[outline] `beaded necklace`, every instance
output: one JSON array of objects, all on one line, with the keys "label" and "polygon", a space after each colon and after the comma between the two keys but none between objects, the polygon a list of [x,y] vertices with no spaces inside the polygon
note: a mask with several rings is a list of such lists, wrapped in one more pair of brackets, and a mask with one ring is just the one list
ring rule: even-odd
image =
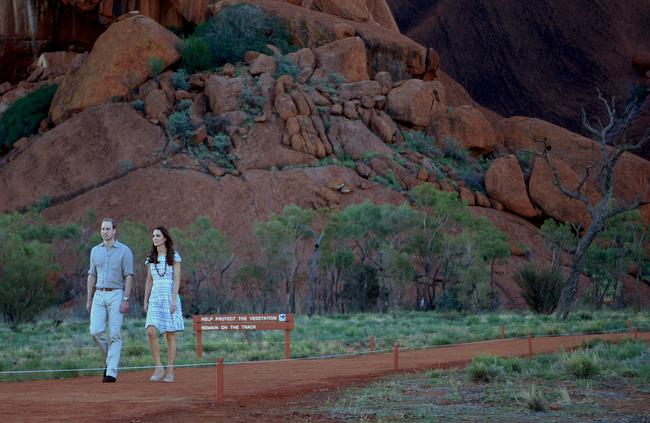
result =
[{"label": "beaded necklace", "polygon": [[165,256],[164,263],[164,269],[162,273],[158,270],[157,265],[159,263],[154,262],[154,267],[156,271],[156,273],[160,276],[158,277],[162,277],[166,274],[167,268],[167,261]]}]

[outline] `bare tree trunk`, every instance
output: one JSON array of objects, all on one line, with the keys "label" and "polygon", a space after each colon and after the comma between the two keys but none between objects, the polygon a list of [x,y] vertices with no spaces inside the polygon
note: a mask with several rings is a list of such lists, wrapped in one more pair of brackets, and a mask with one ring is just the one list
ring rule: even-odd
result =
[{"label": "bare tree trunk", "polygon": [[579,282],[579,278],[583,269],[587,251],[592,242],[595,238],[602,230],[604,226],[604,218],[600,215],[596,215],[584,235],[579,241],[574,254],[574,258],[569,277],[565,285],[562,290],[558,306],[559,314],[562,319],[566,319],[573,309],[577,293]]},{"label": "bare tree trunk", "polygon": [[314,313],[314,290],[316,283],[316,279],[318,276],[318,264],[320,256],[320,244],[324,235],[324,230],[314,240],[313,248],[310,262],[309,281],[308,289],[307,302],[307,313],[310,318]]}]

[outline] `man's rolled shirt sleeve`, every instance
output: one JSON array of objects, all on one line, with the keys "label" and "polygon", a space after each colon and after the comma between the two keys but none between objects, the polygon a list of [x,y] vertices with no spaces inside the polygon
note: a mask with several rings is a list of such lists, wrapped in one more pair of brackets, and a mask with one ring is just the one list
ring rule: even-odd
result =
[{"label": "man's rolled shirt sleeve", "polygon": [[97,276],[96,266],[94,262],[94,247],[91,251],[90,256],[90,260],[88,274],[96,278]]},{"label": "man's rolled shirt sleeve", "polygon": [[123,277],[125,278],[129,275],[134,275],[133,255],[130,249],[131,248],[126,247],[126,250],[123,256],[122,261]]}]

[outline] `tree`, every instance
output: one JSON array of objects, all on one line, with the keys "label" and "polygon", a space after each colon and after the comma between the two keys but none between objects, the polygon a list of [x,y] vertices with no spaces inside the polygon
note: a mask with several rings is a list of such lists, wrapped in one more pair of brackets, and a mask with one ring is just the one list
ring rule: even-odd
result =
[{"label": "tree", "polygon": [[466,204],[461,201],[455,193],[449,193],[436,190],[432,184],[422,184],[410,191],[410,196],[413,200],[418,216],[417,228],[412,239],[415,261],[423,273],[417,276],[418,282],[416,292],[418,303],[421,297],[425,299],[425,308],[433,309],[436,303],[437,279],[441,280],[441,293],[454,274],[456,261],[462,255],[463,247],[457,241],[456,236],[461,233],[464,226],[471,218]]},{"label": "tree", "polygon": [[29,222],[26,216],[15,213],[0,215],[0,311],[13,329],[17,329],[21,323],[32,320],[37,314],[55,303],[54,282],[54,272],[58,271],[58,266],[53,261],[53,251],[50,244],[29,237],[35,235],[29,226]]},{"label": "tree", "polygon": [[[584,171],[583,175],[575,189],[569,189],[561,183],[557,170],[554,165],[546,139],[536,140],[544,144],[543,155],[553,174],[554,184],[567,196],[585,204],[591,223],[579,237],[573,256],[573,263],[568,278],[563,287],[559,305],[559,315],[566,319],[574,307],[580,275],[584,269],[587,251],[596,238],[605,228],[608,220],[622,213],[635,210],[644,205],[650,204],[650,200],[643,200],[640,195],[633,200],[627,202],[615,197],[614,190],[615,168],[624,153],[638,149],[650,140],[650,127],[635,143],[627,139],[627,130],[642,109],[650,90],[644,87],[637,87],[622,109],[618,109],[614,100],[608,100],[598,91],[598,99],[602,104],[607,120],[596,119],[595,123],[589,120],[583,108],[582,113],[582,123],[595,140],[594,158]],[[600,198],[593,205],[583,191],[584,185],[593,179]]]},{"label": "tree", "polygon": [[223,308],[227,308],[227,297],[224,285],[224,275],[234,259],[228,242],[222,233],[212,225],[211,221],[206,216],[200,216],[188,227],[184,230],[176,228],[171,229],[171,234],[175,241],[175,246],[182,258],[182,278],[189,281],[189,289],[192,295],[192,302],[188,311],[199,314],[214,310],[221,312]]},{"label": "tree", "polygon": [[264,222],[255,222],[254,227],[254,232],[259,242],[264,258],[264,266],[267,270],[269,276],[275,284],[284,283],[286,300],[285,305],[288,312],[295,313],[296,307],[296,276],[299,265],[299,251],[304,250],[304,243],[315,234],[310,227],[316,213],[312,210],[304,209],[292,204],[284,207],[280,214],[272,213],[268,221]]},{"label": "tree", "polygon": [[561,262],[560,258],[563,253],[570,253],[575,249],[576,237],[569,224],[565,223],[557,223],[554,219],[550,218],[545,220],[540,229],[540,232],[547,245],[552,250],[552,255],[551,268],[555,269],[559,269]]},{"label": "tree", "polygon": [[622,213],[608,220],[603,231],[598,236],[587,252],[585,262],[585,270],[590,277],[592,284],[592,302],[597,309],[601,308],[607,294],[613,294],[615,308],[622,309],[625,305],[623,286],[623,279],[629,267],[637,256],[636,250],[643,247],[639,244],[639,234],[643,234],[643,225],[638,211]]},{"label": "tree", "polygon": [[144,288],[146,277],[145,257],[149,255],[152,243],[150,234],[146,226],[141,223],[136,223],[128,221],[124,221],[119,225],[118,234],[118,239],[129,247],[133,253],[134,261],[134,279],[131,294],[135,304],[142,304],[144,299]]},{"label": "tree", "polygon": [[491,308],[497,308],[498,304],[498,298],[495,292],[494,285],[494,267],[496,262],[510,256],[510,249],[506,235],[495,227],[495,225],[484,217],[474,219],[471,225],[471,231],[474,242],[483,261],[489,264],[489,276],[490,296],[493,303]]}]

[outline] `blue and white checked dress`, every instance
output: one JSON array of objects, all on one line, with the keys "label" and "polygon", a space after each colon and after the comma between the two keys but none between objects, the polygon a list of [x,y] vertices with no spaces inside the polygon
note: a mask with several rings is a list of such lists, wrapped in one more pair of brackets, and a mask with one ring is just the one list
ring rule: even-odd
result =
[{"label": "blue and white checked dress", "polygon": [[[184,322],[182,314],[180,296],[177,294],[176,303],[176,309],[173,315],[170,312],[171,299],[173,290],[173,266],[165,265],[166,260],[164,255],[158,255],[158,264],[152,263],[147,259],[144,263],[149,266],[149,270],[152,277],[152,287],[149,299],[145,328],[151,326],[155,326],[160,333],[169,332],[184,331]],[[180,263],[181,259],[180,255],[174,251],[174,261]]]}]

